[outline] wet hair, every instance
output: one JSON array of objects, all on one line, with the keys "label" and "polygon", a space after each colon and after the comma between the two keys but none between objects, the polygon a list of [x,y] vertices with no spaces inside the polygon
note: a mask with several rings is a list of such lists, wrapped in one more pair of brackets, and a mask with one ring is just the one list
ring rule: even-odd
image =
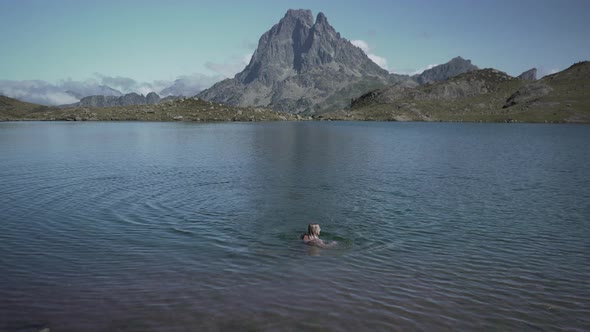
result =
[{"label": "wet hair", "polygon": [[320,228],[319,224],[315,223],[311,223],[313,224],[309,224],[308,227],[307,235],[315,237],[319,237]]}]

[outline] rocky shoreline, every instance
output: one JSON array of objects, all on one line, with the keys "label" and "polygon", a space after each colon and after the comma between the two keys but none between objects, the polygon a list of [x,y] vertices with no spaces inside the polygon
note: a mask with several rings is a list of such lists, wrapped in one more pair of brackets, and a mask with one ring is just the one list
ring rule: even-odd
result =
[{"label": "rocky shoreline", "polygon": [[[31,108],[28,104],[6,97],[1,97],[0,104],[0,121],[152,121],[157,122],[180,121],[207,122],[219,122],[234,121],[245,122],[268,121],[294,121],[311,120],[311,117],[306,117],[299,115],[276,112],[268,109],[249,107],[235,107],[212,102],[204,101],[198,98],[184,98],[153,105],[136,105],[109,107],[77,107],[67,108],[43,107]],[[12,109],[2,112],[2,108],[8,109],[8,102],[12,102]]]}]

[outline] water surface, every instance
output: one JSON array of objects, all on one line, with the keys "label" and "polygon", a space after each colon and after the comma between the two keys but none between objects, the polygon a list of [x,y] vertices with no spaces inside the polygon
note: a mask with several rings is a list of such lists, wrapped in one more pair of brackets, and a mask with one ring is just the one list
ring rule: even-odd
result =
[{"label": "water surface", "polygon": [[[54,331],[112,331],[303,330],[366,331],[451,330],[590,331],[590,147],[590,127],[571,125],[313,122],[226,124],[166,123],[28,123],[0,123],[0,331],[35,331],[48,326]],[[321,223],[323,238],[340,243],[335,249],[309,248],[298,240],[309,222]]]}]

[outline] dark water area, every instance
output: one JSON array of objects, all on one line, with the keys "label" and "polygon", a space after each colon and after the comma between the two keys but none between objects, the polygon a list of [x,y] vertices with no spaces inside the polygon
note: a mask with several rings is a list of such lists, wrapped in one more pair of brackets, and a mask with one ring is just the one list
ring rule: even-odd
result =
[{"label": "dark water area", "polygon": [[[186,123],[0,123],[0,331],[37,331],[48,326],[53,331],[219,331],[234,330],[279,331],[456,331],[590,331],[590,126],[572,125],[317,122],[204,124]],[[321,223],[322,238],[338,242],[337,247],[325,249],[306,246],[298,238],[310,222]]]}]

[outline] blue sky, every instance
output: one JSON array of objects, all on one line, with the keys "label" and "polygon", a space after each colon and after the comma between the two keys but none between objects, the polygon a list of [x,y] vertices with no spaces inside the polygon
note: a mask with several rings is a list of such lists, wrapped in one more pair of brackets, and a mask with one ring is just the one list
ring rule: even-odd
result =
[{"label": "blue sky", "polygon": [[590,59],[590,0],[543,0],[399,1],[345,1],[324,0],[320,1],[255,0],[243,1],[202,1],[52,0],[0,0],[0,80],[42,80],[53,83],[65,80],[80,80],[110,78],[130,78],[138,82],[169,82],[185,74],[210,83],[222,77],[229,77],[241,70],[256,47],[259,37],[281,19],[289,7],[311,9],[316,16],[320,10],[325,13],[329,21],[342,36],[365,48],[366,53],[391,72],[410,73],[422,70],[431,65],[444,63],[459,55],[470,60],[479,67],[493,67],[515,76],[532,67],[538,67],[541,74],[564,69],[578,61]]}]

